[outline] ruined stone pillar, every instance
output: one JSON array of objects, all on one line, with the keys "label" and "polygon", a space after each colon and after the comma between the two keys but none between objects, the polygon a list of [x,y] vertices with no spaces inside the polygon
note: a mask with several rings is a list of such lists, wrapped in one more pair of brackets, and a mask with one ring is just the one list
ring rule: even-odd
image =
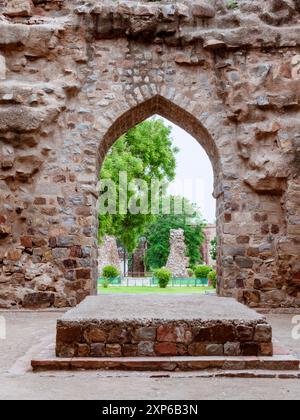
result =
[{"label": "ruined stone pillar", "polygon": [[186,247],[184,233],[183,229],[174,229],[170,231],[170,252],[167,263],[166,267],[170,270],[175,278],[185,278],[189,277],[187,269],[189,264],[189,259],[186,255]]}]

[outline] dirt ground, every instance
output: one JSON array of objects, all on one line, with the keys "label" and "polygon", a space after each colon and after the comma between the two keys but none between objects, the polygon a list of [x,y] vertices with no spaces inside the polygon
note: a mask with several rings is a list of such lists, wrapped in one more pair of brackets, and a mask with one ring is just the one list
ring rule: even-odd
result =
[{"label": "dirt ground", "polygon": [[[19,399],[88,399],[98,400],[113,399],[165,399],[169,400],[192,399],[242,399],[273,399],[277,400],[300,399],[300,380],[278,379],[223,379],[197,378],[196,374],[186,373],[177,374],[168,378],[160,378],[150,373],[102,372],[54,372],[32,373],[30,366],[31,356],[54,339],[56,318],[60,317],[62,313],[54,312],[12,312],[2,311],[0,317],[5,317],[6,327],[6,340],[0,339],[0,400]],[[292,350],[300,355],[300,340],[292,339],[292,315],[271,315],[267,318],[272,324],[275,337]]]}]

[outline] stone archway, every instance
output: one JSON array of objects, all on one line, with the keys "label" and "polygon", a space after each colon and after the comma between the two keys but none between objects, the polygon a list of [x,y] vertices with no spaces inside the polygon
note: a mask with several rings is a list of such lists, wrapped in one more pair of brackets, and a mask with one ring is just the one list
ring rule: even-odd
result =
[{"label": "stone archway", "polygon": [[[255,1],[234,11],[226,8],[221,0],[210,5],[205,0],[176,2],[172,5],[161,2],[104,2],[100,5],[92,1],[85,5],[68,0],[35,5],[30,1],[25,0],[3,8],[0,27],[0,306],[46,307],[75,305],[95,290],[97,263],[96,247],[97,225],[96,203],[98,195],[96,188],[99,166],[111,144],[130,127],[155,113],[165,116],[189,132],[203,145],[213,163],[215,174],[215,193],[218,203],[220,249],[219,262],[219,293],[224,296],[233,296],[252,306],[299,306],[300,281],[299,178],[299,76],[298,27],[299,9],[290,5],[282,20],[281,11]],[[285,10],[286,6],[283,1],[280,9]]]},{"label": "stone archway", "polygon": [[[218,232],[219,244],[218,248],[220,252],[218,256],[217,263],[219,274],[219,279],[222,279],[222,256],[223,236],[222,201],[223,197],[221,184],[224,180],[220,151],[217,144],[202,123],[193,115],[181,107],[170,100],[165,98],[160,95],[155,96],[135,106],[122,114],[116,120],[100,140],[98,164],[96,173],[99,174],[101,166],[109,150],[117,139],[129,130],[141,122],[152,116],[157,115],[163,117],[179,126],[193,136],[206,152],[212,165],[214,174],[214,195],[217,200],[216,223]],[[181,103],[187,103],[186,98],[180,96]],[[94,229],[98,231],[98,226]]]}]

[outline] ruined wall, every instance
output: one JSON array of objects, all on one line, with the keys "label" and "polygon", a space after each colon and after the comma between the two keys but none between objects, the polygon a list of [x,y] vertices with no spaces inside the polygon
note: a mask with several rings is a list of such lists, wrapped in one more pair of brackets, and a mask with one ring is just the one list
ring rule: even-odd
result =
[{"label": "ruined wall", "polygon": [[181,278],[187,278],[189,277],[187,269],[189,265],[189,259],[186,255],[187,251],[185,241],[184,229],[171,229],[170,232],[170,251],[168,259],[166,266],[171,272],[174,277]]},{"label": "ruined wall", "polygon": [[204,237],[204,242],[201,248],[201,254],[204,264],[211,266],[215,266],[216,262],[212,258],[210,253],[212,248],[211,243],[216,237],[216,225],[210,224],[209,224],[203,229]]},{"label": "ruined wall", "polygon": [[121,264],[117,244],[115,237],[111,236],[105,236],[102,241],[98,248],[98,270],[99,276],[102,276],[103,268],[109,265],[115,266],[121,274]]},{"label": "ruined wall", "polygon": [[132,263],[130,268],[129,266],[129,275],[134,276],[143,276],[145,273],[146,269],[145,264],[145,260],[147,248],[147,242],[145,238],[141,238],[138,246],[132,256]]},{"label": "ruined wall", "polygon": [[[206,150],[214,166],[219,245],[218,268],[220,295],[235,297],[252,306],[296,306],[300,304],[300,218],[299,214],[300,182],[299,166],[300,162],[300,5],[298,0],[240,1],[237,9],[227,9],[225,1],[139,2],[132,1],[0,0],[0,306],[49,306],[74,305],[95,290],[97,275],[97,196],[96,183],[101,163],[113,142],[135,124],[156,113],[166,117],[193,135]],[[42,274],[49,277],[41,289],[38,285]]]}]

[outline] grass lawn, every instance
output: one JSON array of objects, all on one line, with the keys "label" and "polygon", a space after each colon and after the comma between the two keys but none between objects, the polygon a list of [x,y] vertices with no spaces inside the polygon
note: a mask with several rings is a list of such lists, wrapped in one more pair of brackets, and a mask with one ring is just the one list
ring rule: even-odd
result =
[{"label": "grass lawn", "polygon": [[213,292],[216,290],[211,287],[167,287],[166,289],[162,289],[158,287],[154,287],[138,286],[135,287],[131,286],[125,287],[127,286],[110,286],[106,289],[101,286],[98,286],[98,294],[121,294],[125,293],[130,294],[156,293],[174,294],[187,293],[196,293],[203,294],[206,292]]}]

